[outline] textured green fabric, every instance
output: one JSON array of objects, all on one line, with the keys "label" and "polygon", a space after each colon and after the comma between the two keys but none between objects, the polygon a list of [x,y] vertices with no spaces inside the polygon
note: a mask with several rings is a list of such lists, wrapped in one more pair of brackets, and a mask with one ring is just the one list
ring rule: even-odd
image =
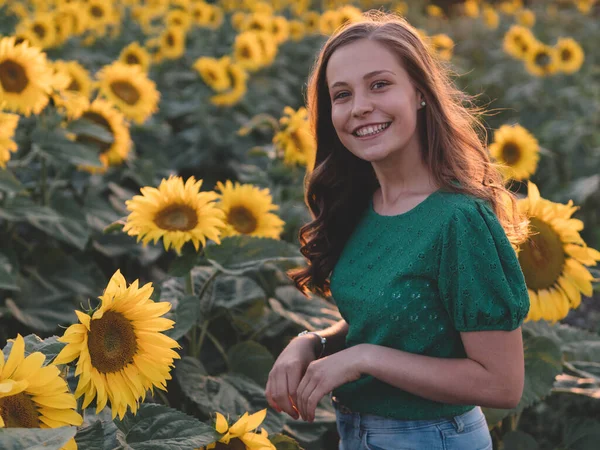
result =
[{"label": "textured green fabric", "polygon": [[[464,358],[466,355],[459,331],[514,330],[520,326],[529,309],[529,297],[518,259],[493,211],[486,202],[467,195],[438,190],[408,212],[393,216],[382,216],[375,212],[371,202],[343,250],[330,278],[332,295],[343,317],[349,325],[346,347],[367,343],[389,347],[412,353],[445,358]],[[363,376],[358,380],[339,387],[332,392],[342,404],[357,412],[407,420],[431,419],[454,416],[472,409],[474,405],[445,404],[414,395],[369,376]]]}]

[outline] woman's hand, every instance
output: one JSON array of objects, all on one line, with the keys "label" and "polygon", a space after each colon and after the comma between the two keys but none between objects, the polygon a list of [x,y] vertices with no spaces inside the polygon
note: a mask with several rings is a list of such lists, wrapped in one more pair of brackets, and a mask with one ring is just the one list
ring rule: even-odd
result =
[{"label": "woman's hand", "polygon": [[313,421],[317,404],[324,396],[339,386],[357,380],[361,377],[364,353],[362,345],[357,345],[338,352],[330,356],[311,362],[308,367],[297,389],[297,407],[303,419],[309,422]]},{"label": "woman's hand", "polygon": [[284,411],[294,419],[298,419],[297,401],[296,397],[297,393],[297,389],[301,379],[310,363],[318,358],[315,352],[315,340],[311,336],[307,336],[293,339],[281,353],[270,371],[265,391],[265,395],[270,406],[279,412]]}]

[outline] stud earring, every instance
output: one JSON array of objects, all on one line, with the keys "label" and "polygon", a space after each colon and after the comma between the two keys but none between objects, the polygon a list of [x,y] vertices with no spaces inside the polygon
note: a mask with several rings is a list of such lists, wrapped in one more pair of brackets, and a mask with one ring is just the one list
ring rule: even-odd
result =
[{"label": "stud earring", "polygon": [[421,106],[426,106],[426,102],[424,101],[422,101],[421,104]]}]

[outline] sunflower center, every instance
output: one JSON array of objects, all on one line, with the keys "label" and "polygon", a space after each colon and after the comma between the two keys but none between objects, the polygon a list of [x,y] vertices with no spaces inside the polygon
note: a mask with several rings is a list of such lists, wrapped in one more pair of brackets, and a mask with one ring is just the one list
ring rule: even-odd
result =
[{"label": "sunflower center", "polygon": [[247,448],[245,444],[238,438],[235,438],[230,440],[229,444],[224,444],[220,442],[217,442],[216,445],[215,450],[223,450],[227,449],[232,450],[246,450]]},{"label": "sunflower center", "polygon": [[[99,152],[103,153],[109,149],[112,144],[104,142],[90,136],[84,135],[78,135],[75,141],[82,143],[86,145],[91,144],[99,147]],[[87,111],[81,117],[91,122],[104,128],[112,134],[113,134],[112,129],[108,121],[101,115],[97,113]]]},{"label": "sunflower center", "polygon": [[23,66],[14,61],[8,59],[0,63],[0,82],[4,90],[5,91],[11,93],[21,93],[28,86],[29,82]]},{"label": "sunflower center", "polygon": [[544,67],[550,64],[550,56],[547,52],[543,51],[536,53],[534,60],[535,64],[541,67]]},{"label": "sunflower center", "polygon": [[7,428],[38,428],[40,425],[38,412],[36,407],[30,396],[22,392],[18,394],[6,397],[0,398],[0,414]]},{"label": "sunflower center", "polygon": [[187,205],[181,204],[176,204],[168,206],[157,213],[154,219],[155,224],[162,229],[172,231],[187,231],[196,227],[198,220],[196,210]]},{"label": "sunflower center", "polygon": [[565,255],[562,243],[559,236],[550,225],[534,217],[530,219],[530,223],[533,234],[523,246],[519,254],[519,260],[528,288],[535,290],[546,289],[554,285],[562,273],[565,260]]},{"label": "sunflower center", "polygon": [[80,84],[79,84],[75,78],[72,78],[72,80],[70,84],[67,88],[67,90],[71,91],[75,91],[80,92],[81,88]]},{"label": "sunflower center", "polygon": [[572,52],[568,49],[563,49],[561,52],[561,60],[564,61],[570,61],[572,58]]},{"label": "sunflower center", "polygon": [[166,38],[166,42],[169,47],[173,47],[175,44],[175,40],[172,34],[170,33],[169,33]]},{"label": "sunflower center", "polygon": [[521,151],[519,146],[514,143],[506,143],[502,149],[502,157],[505,162],[509,165],[513,165],[517,163],[520,158]]},{"label": "sunflower center", "polygon": [[251,57],[251,53],[248,47],[242,47],[240,50],[240,55],[245,59],[250,59]]},{"label": "sunflower center", "polygon": [[90,10],[92,16],[98,18],[102,18],[104,15],[104,10],[100,7],[96,6],[92,6],[92,7]]},{"label": "sunflower center", "polygon": [[122,100],[129,105],[133,105],[137,104],[140,98],[140,95],[137,89],[130,83],[126,81],[116,81],[110,84],[111,90]]},{"label": "sunflower center", "polygon": [[135,332],[131,322],[120,313],[113,311],[107,311],[100,319],[90,320],[90,330],[88,340],[88,348],[90,355],[92,366],[102,373],[110,373],[117,372],[123,369],[127,364],[131,363],[137,349],[136,338]]},{"label": "sunflower center", "polygon": [[127,64],[131,65],[135,65],[140,64],[140,62],[137,56],[133,54],[129,53],[131,54],[127,54],[125,59]]},{"label": "sunflower center", "polygon": [[227,218],[227,222],[233,226],[239,233],[244,234],[249,234],[256,230],[257,226],[257,221],[255,217],[247,208],[241,206],[230,208],[230,210]]},{"label": "sunflower center", "polygon": [[33,26],[33,30],[36,35],[42,39],[44,38],[46,34],[46,30],[45,27],[39,24],[37,24]]}]

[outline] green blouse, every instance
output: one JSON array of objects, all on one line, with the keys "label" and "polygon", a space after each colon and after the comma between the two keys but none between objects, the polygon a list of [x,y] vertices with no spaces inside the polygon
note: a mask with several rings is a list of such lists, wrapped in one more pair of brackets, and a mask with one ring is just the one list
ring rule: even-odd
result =
[{"label": "green blouse", "polygon": [[[342,316],[349,325],[345,348],[362,343],[384,346],[412,353],[444,358],[465,358],[466,354],[459,332],[490,330],[513,330],[519,327],[529,310],[528,291],[516,254],[495,214],[487,202],[467,195],[438,190],[408,212],[393,216],[382,216],[375,212],[371,201],[343,250],[330,278],[331,292]],[[343,385],[332,391],[340,402],[356,412],[406,420],[434,419],[462,414],[475,406],[436,402],[407,392],[364,374],[360,379]]]}]

